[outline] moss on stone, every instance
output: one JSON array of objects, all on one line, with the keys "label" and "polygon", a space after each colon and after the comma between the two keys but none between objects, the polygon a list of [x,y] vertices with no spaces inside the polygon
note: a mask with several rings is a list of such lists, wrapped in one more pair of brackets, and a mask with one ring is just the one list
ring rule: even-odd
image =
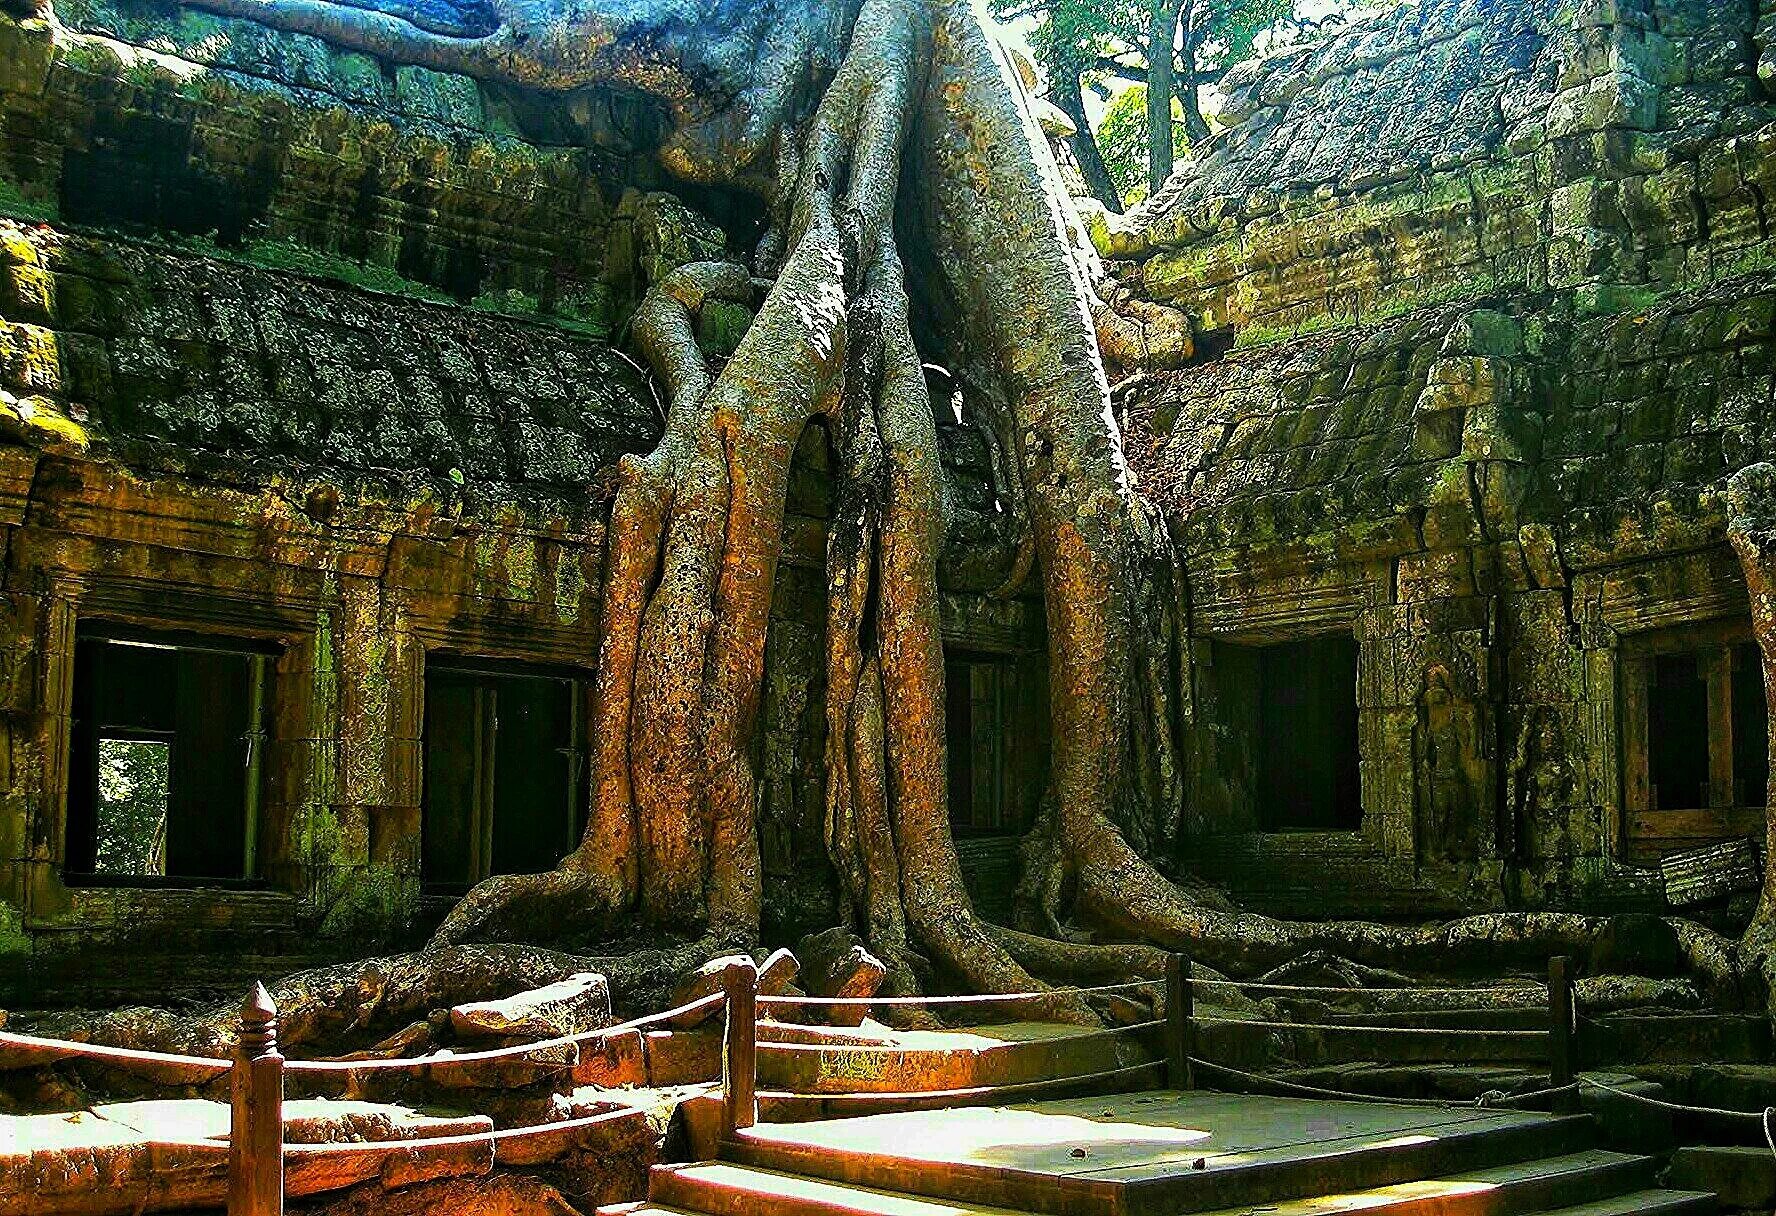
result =
[{"label": "moss on stone", "polygon": [[412,885],[400,872],[388,866],[372,865],[354,873],[338,901],[329,908],[322,920],[319,932],[324,937],[351,942],[370,942],[385,941],[401,933],[411,922],[413,910]]},{"label": "moss on stone", "polygon": [[1496,275],[1481,273],[1422,292],[1402,292],[1381,296],[1359,313],[1321,313],[1312,315],[1296,325],[1255,324],[1241,329],[1235,339],[1235,349],[1252,349],[1313,334],[1380,324],[1423,310],[1462,301],[1483,299],[1498,292],[1500,285]]},{"label": "moss on stone", "polygon": [[[338,282],[370,290],[428,300],[440,303],[452,303],[450,297],[426,285],[404,277],[389,268],[372,263],[358,262],[308,247],[282,241],[259,241],[248,245],[241,257],[250,263],[268,269],[287,271]],[[228,250],[216,249],[213,256],[229,258]]]},{"label": "moss on stone", "polygon": [[19,185],[0,173],[0,216],[31,222],[53,223],[60,215],[55,200],[39,201],[27,197]]},{"label": "moss on stone", "polygon": [[31,939],[25,927],[22,913],[6,901],[0,900],[0,957],[28,954],[31,950]]}]

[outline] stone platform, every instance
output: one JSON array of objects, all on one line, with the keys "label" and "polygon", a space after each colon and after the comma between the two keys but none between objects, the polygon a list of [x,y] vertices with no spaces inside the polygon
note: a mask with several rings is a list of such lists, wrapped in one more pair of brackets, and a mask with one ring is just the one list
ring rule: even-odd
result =
[{"label": "stone platform", "polygon": [[1456,1106],[1297,1100],[1197,1091],[1152,1091],[1004,1106],[906,1112],[747,1129],[722,1148],[720,1161],[655,1168],[648,1204],[626,1209],[633,1216],[961,1216],[965,1214],[1042,1213],[1052,1216],[1153,1216],[1262,1209],[1285,1216],[1386,1212],[1390,1216],[1485,1216],[1558,1211],[1567,1216],[1702,1216],[1714,1209],[1711,1194],[1656,1189],[1653,1158],[1598,1149],[1590,1118]]}]

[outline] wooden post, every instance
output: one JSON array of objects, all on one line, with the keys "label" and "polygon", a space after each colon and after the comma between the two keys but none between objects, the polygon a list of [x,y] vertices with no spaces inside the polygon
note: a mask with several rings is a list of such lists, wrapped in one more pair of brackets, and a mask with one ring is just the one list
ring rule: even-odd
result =
[{"label": "wooden post", "polygon": [[[1550,1085],[1557,1088],[1572,1085],[1576,1078],[1576,1027],[1570,959],[1566,956],[1555,956],[1549,959],[1548,984],[1550,1020]],[[1556,1112],[1571,1113],[1580,1109],[1576,1090],[1555,1096],[1552,1106]]]},{"label": "wooden post", "polygon": [[756,1019],[758,976],[756,967],[750,959],[735,961],[724,974],[725,1010],[723,1049],[723,1139],[731,1138],[735,1131],[753,1126],[757,1120],[756,1091]]},{"label": "wooden post", "polygon": [[1167,1086],[1184,1091],[1193,1088],[1193,1074],[1190,1058],[1194,1051],[1193,993],[1190,975],[1190,961],[1187,955],[1172,953],[1167,956],[1165,979],[1166,1001],[1165,1048]]},{"label": "wooden post", "polygon": [[284,1209],[283,1108],[283,1058],[277,1049],[276,1008],[262,983],[256,983],[243,1006],[240,1036],[231,1071],[231,1112],[227,1216],[282,1216]]}]

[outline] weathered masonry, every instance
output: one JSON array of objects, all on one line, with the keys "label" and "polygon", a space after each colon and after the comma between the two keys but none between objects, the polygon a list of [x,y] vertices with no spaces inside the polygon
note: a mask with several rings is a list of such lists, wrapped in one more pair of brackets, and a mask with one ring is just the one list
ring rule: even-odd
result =
[{"label": "weathered masonry", "polygon": [[1122,291],[1179,310],[1196,331],[1195,365],[1129,378],[1118,391],[1132,464],[1167,511],[1188,582],[1187,785],[1179,863],[1226,884],[1250,904],[1289,914],[1431,914],[1500,905],[1662,910],[1660,859],[1713,842],[1761,837],[1768,798],[1768,711],[1745,574],[1731,546],[1727,486],[1736,471],[1776,455],[1776,298],[1768,201],[1776,184],[1776,111],[1770,103],[1772,8],[1681,0],[1581,3],[1426,0],[1236,72],[1228,80],[1230,126],[1137,215],[1091,225]]},{"label": "weathered masonry", "polygon": [[[611,480],[618,457],[653,447],[661,424],[655,392],[610,340],[647,284],[679,263],[722,255],[729,234],[667,194],[638,132],[654,129],[632,99],[599,96],[572,119],[460,78],[382,66],[309,40],[186,12],[59,5],[64,30],[0,15],[0,989],[123,995],[177,975],[196,983],[353,951],[367,938],[419,935],[477,878],[551,867],[577,838],[585,816],[588,721]],[[944,420],[955,507],[944,614],[959,686],[972,688],[970,805],[986,841],[1026,823],[1044,778],[1042,755],[1004,741],[1042,719],[1043,624],[1031,600],[982,595],[1006,582],[1018,541],[995,502],[1007,472],[994,438],[956,401]],[[835,920],[822,831],[825,442],[813,428],[802,448],[772,634],[760,754],[762,844],[771,932],[796,935]],[[702,336],[711,351],[729,350],[749,318],[734,314]],[[707,212],[744,229],[749,215],[712,196]]]},{"label": "weathered masonry", "polygon": [[[606,522],[616,461],[657,442],[661,406],[617,340],[640,291],[672,267],[747,247],[756,209],[714,190],[691,205],[668,194],[644,133],[664,129],[633,97],[590,93],[565,106],[184,10],[69,0],[54,25],[0,16],[0,980],[123,995],[178,972],[197,983],[419,933],[479,877],[552,865],[582,826]],[[1187,339],[1132,352],[1114,393],[1134,474],[1165,515],[1179,563],[1189,646],[1174,684],[1185,798],[1135,833],[1145,848],[1268,911],[1410,917],[1501,906],[1661,909],[1661,858],[1757,832],[1769,797],[1767,676],[1726,503],[1730,478],[1776,452],[1776,296],[1768,199],[1776,194],[1776,121],[1767,86],[1772,15],[1691,0],[1425,0],[1232,75],[1225,130],[1136,216],[1090,223],[1115,288],[1187,322]],[[1011,915],[1020,837],[1042,809],[1051,689],[1016,450],[970,407],[970,387],[929,369],[947,481],[942,587],[951,824],[983,912]],[[825,839],[824,639],[829,443],[813,425],[798,448],[768,644],[757,757],[766,936],[783,941],[837,920]],[[711,307],[699,338],[711,354],[728,354],[749,317]]]}]

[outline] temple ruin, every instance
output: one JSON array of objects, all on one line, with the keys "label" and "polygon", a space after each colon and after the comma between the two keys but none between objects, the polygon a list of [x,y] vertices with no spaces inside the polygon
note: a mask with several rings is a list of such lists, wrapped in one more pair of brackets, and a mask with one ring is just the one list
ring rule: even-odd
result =
[{"label": "temple ruin", "polygon": [[[661,404],[620,347],[626,317],[662,268],[723,253],[758,217],[736,196],[674,195],[645,143],[663,120],[637,98],[592,90],[567,111],[458,75],[387,63],[228,17],[79,2],[0,27],[6,266],[4,871],[8,943],[39,984],[122,995],[164,971],[323,957],[424,932],[473,880],[552,865],[584,826],[591,673],[613,461],[657,442]],[[1092,221],[1114,293],[1171,311],[1116,320],[1114,403],[1140,489],[1166,512],[1188,642],[1173,684],[1184,797],[1130,832],[1160,866],[1222,884],[1248,906],[1292,917],[1434,915],[1514,908],[1665,912],[1661,856],[1762,832],[1769,719],[1726,483],[1768,455],[1770,122],[1751,14],[1700,3],[1563,4],[1411,4],[1352,32],[1242,68],[1228,88],[1227,131],[1134,218]],[[948,379],[936,386],[947,515],[941,575],[951,816],[975,895],[1009,916],[1019,837],[1034,820],[1046,775],[1045,633],[1010,439]],[[758,757],[759,842],[769,935],[788,941],[837,919],[822,820],[821,593],[830,453],[814,428],[797,451],[771,622]],[[101,772],[161,753],[159,854],[120,860],[101,844],[128,812],[103,794]],[[719,356],[746,319],[706,314],[698,337]]]}]

